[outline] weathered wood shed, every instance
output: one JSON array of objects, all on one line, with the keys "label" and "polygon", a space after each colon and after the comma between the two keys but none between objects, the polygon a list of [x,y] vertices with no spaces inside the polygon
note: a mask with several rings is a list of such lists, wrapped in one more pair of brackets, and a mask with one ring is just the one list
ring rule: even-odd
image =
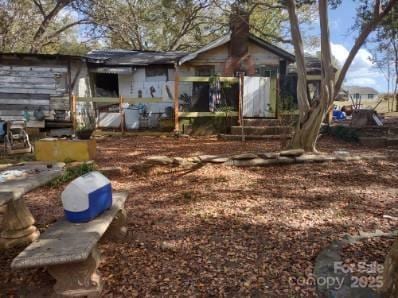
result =
[{"label": "weathered wood shed", "polygon": [[[0,53],[0,118],[3,120],[29,120],[26,125],[37,126],[37,120],[44,124],[43,119],[36,119],[37,115],[44,114],[45,119],[68,119],[68,115],[70,110],[71,98],[73,94],[85,93],[86,88],[87,66],[86,68],[85,58],[74,56],[62,55]],[[41,110],[43,113],[36,113]]]}]

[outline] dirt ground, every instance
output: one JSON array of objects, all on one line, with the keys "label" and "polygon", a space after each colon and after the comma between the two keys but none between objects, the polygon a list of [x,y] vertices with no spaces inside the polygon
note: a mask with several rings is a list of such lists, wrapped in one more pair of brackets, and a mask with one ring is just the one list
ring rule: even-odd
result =
[{"label": "dirt ground", "polygon": [[[98,140],[98,155],[96,161],[100,166],[121,166],[124,176],[111,179],[116,190],[127,189],[130,194],[127,204],[129,236],[121,243],[108,242],[98,245],[104,259],[99,267],[104,283],[103,297],[197,296],[258,297],[315,297],[315,288],[311,285],[295,284],[294,278],[309,276],[312,272],[316,256],[330,241],[341,237],[346,233],[357,234],[359,230],[368,231],[379,229],[386,232],[396,229],[398,222],[383,218],[383,215],[398,216],[398,146],[375,150],[389,155],[391,159],[384,161],[318,164],[304,164],[250,168],[240,168],[209,164],[192,171],[175,170],[147,176],[133,169],[144,157],[152,155],[187,156],[206,154],[274,151],[279,149],[279,142],[250,141],[246,143],[218,141],[214,138],[187,138],[130,136],[125,138],[114,136]],[[22,272],[11,272],[10,263],[20,250],[10,250],[0,255],[0,295],[22,295],[42,297],[50,294],[54,281],[44,270],[26,270]],[[37,225],[42,231],[63,214],[59,197],[63,188],[44,187],[26,195],[26,201],[37,221]],[[374,150],[323,137],[318,145],[321,152],[342,149],[358,152]]]}]

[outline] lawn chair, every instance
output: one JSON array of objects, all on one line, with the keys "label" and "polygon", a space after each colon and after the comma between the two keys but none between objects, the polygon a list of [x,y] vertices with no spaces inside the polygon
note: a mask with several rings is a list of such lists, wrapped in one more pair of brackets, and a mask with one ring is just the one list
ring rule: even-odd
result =
[{"label": "lawn chair", "polygon": [[5,131],[4,140],[4,146],[6,154],[16,154],[29,153],[33,152],[33,148],[30,142],[29,137],[25,129],[25,121],[7,121],[4,126],[6,127]]}]

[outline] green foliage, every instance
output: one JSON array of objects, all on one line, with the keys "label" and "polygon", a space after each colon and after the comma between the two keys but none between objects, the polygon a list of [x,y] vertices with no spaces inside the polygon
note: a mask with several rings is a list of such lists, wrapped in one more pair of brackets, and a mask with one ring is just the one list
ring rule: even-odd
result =
[{"label": "green foliage", "polygon": [[83,164],[77,167],[75,167],[67,168],[62,176],[56,178],[50,182],[49,181],[49,186],[53,187],[57,187],[62,185],[78,177],[88,173],[94,170],[94,165],[92,164],[83,163]]},{"label": "green foliage", "polygon": [[78,24],[87,24],[88,20],[78,14],[70,13],[76,8],[77,2],[90,1],[88,0],[60,0],[56,1],[50,0],[33,1],[29,0],[0,0],[0,51],[7,52],[29,52],[52,53],[57,53],[80,54],[85,52],[84,47],[78,39],[79,31],[76,29]]},{"label": "green foliage", "polygon": [[79,8],[89,15],[93,22],[111,47],[120,48],[142,50],[189,50],[200,46],[220,36],[223,32],[219,30],[221,26],[217,25],[222,14],[221,10],[210,9],[212,1],[184,0],[179,0],[175,1],[165,0],[137,1],[133,0],[93,0],[84,7]]},{"label": "green foliage", "polygon": [[[222,0],[67,0],[43,0],[39,1],[23,0],[0,0],[0,51],[7,52],[31,52],[73,54],[78,55],[84,54],[92,48],[97,48],[105,43],[108,47],[141,50],[154,50],[189,51],[194,50],[225,34],[229,29],[229,16],[231,12],[231,5],[236,1]],[[250,14],[250,29],[252,33],[272,42],[289,42],[289,31],[286,26],[287,16],[283,9],[273,7],[273,0],[260,0],[258,1],[245,1],[243,6]],[[312,5],[300,5],[299,12],[301,22],[313,22]]]}]

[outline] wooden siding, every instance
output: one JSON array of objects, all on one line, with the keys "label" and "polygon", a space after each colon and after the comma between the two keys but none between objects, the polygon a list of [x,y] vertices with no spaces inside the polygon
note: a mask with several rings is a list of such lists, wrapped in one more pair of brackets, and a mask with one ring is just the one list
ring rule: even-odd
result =
[{"label": "wooden siding", "polygon": [[[214,65],[216,73],[221,73],[223,70],[224,64],[228,57],[228,49],[229,43],[203,53],[199,54],[197,58],[189,62],[190,65]],[[279,57],[276,55],[257,45],[250,41],[249,45],[248,50],[256,66],[279,66]]]},{"label": "wooden siding", "polygon": [[33,112],[39,108],[43,110],[46,118],[52,118],[51,110],[69,110],[69,99],[67,78],[68,68],[64,66],[57,65],[53,66],[49,65],[44,66],[36,65],[0,65],[0,118],[4,120],[23,120],[24,109],[28,110],[33,118]]}]

